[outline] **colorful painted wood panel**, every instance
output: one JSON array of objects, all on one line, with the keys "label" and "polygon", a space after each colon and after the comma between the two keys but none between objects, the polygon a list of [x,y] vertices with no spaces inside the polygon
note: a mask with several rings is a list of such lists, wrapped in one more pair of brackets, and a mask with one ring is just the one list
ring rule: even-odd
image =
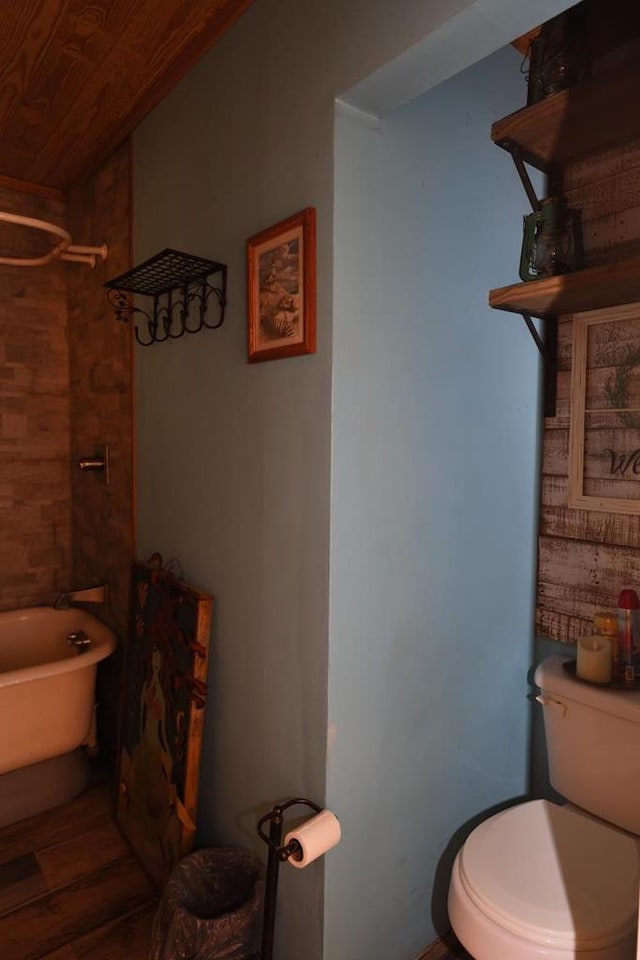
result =
[{"label": "colorful painted wood panel", "polygon": [[176,862],[192,848],[195,836],[200,752],[207,687],[207,670],[212,598],[173,576],[156,556],[149,565],[134,564],[132,620],[124,674],[116,820],[141,862],[160,887],[164,884]]}]

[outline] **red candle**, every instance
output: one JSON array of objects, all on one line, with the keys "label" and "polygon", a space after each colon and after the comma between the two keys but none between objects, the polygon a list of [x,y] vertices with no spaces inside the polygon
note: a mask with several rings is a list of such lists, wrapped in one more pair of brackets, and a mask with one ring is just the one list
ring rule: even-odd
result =
[{"label": "red candle", "polygon": [[638,614],[640,607],[640,601],[635,590],[631,589],[623,589],[618,598],[619,659],[619,663],[614,665],[614,670],[617,676],[627,682],[634,682],[636,666],[638,659]]}]

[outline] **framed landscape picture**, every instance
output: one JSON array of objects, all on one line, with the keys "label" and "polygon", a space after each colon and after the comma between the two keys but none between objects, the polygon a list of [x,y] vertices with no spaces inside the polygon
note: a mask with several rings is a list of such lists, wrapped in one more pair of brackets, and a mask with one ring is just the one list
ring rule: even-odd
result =
[{"label": "framed landscape picture", "polygon": [[640,303],[576,314],[573,319],[573,352],[569,465],[569,507],[625,514],[640,514]]},{"label": "framed landscape picture", "polygon": [[252,237],[247,242],[248,292],[248,362],[257,362],[314,353],[316,349],[316,291],[315,262],[316,250],[315,229],[316,221],[314,208],[307,208]]}]

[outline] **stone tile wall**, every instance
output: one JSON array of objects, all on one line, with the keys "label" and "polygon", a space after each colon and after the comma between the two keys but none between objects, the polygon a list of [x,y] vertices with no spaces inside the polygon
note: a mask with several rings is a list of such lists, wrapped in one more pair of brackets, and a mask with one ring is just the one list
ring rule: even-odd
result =
[{"label": "stone tile wall", "polygon": [[[119,653],[100,666],[98,680],[99,736],[107,752],[114,757],[123,646],[128,624],[131,571],[133,555],[133,453],[131,328],[117,322],[102,283],[130,268],[130,150],[125,144],[93,177],[67,195],[67,226],[77,244],[108,244],[108,257],[93,270],[68,265],[71,438],[73,467],[71,477],[72,511],[72,580],[77,584],[109,583],[111,603],[98,614],[113,626],[121,642]],[[92,456],[105,442],[110,446],[110,485],[99,473],[83,473],[74,465],[80,457]]]},{"label": "stone tile wall", "polygon": [[[123,648],[127,630],[133,545],[132,354],[130,329],[116,322],[102,283],[130,267],[130,151],[126,144],[90,179],[72,191],[62,203],[0,188],[0,209],[65,225],[78,245],[109,243],[108,259],[92,270],[85,265],[61,262],[41,267],[0,267],[0,610],[51,603],[60,589],[107,581],[112,603],[95,612],[114,627],[120,641],[119,653],[100,666],[98,679],[99,733],[109,759],[115,758]],[[49,247],[46,237],[0,222],[0,252],[6,255],[36,255]],[[110,444],[112,482],[108,486],[100,474],[80,472],[76,460],[91,455],[104,443]]]},{"label": "stone tile wall", "polygon": [[[59,590],[69,585],[71,575],[70,434],[68,375],[67,305],[64,265],[39,267],[0,266],[0,610],[51,603]],[[60,223],[64,221],[64,203],[0,188],[0,210]],[[33,255],[48,248],[48,240],[19,227],[0,224],[0,252],[5,256]]]}]

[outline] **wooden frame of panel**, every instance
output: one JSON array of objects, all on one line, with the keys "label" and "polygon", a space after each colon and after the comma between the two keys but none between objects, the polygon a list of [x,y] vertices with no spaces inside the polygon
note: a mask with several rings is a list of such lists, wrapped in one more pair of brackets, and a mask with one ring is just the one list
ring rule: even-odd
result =
[{"label": "wooden frame of panel", "polygon": [[[611,404],[597,408],[587,408],[587,382],[589,367],[589,334],[596,326],[638,319],[639,324],[638,347],[637,353],[640,361],[640,302],[621,306],[575,314],[573,318],[573,355],[571,389],[571,411],[569,451],[568,504],[571,508],[585,509],[624,514],[640,514],[640,499],[600,496],[585,493],[584,475],[585,467],[585,439],[587,414],[599,414],[604,417],[610,414],[617,414],[623,423],[625,417],[638,417],[638,425],[631,428],[638,431],[638,445],[633,451],[620,453],[606,447],[602,452],[610,455],[611,475],[620,474],[621,479],[630,468],[632,477],[640,476],[640,396],[635,405],[615,406]],[[613,476],[612,483],[618,482]]]}]

